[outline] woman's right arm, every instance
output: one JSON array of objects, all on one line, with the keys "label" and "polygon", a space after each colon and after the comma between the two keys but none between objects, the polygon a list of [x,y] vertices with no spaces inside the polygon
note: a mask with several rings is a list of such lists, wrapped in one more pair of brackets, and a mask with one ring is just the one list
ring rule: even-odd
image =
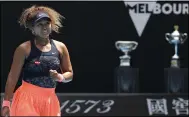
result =
[{"label": "woman's right arm", "polygon": [[15,51],[14,54],[13,60],[10,71],[8,75],[8,76],[5,88],[5,93],[4,100],[8,100],[10,101],[13,95],[14,90],[17,83],[18,79],[20,75],[21,70],[23,66],[25,58],[25,44],[22,44],[18,46]]}]

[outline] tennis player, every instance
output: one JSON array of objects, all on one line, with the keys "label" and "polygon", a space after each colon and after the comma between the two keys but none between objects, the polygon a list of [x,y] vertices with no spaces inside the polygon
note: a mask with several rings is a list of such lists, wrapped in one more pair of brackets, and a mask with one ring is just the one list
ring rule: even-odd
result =
[{"label": "tennis player", "polygon": [[[59,33],[59,30],[62,26],[61,22],[63,17],[56,11],[51,8],[44,6],[38,6],[34,5],[29,8],[25,9],[22,13],[19,21],[20,25],[26,28],[30,29],[34,37],[23,43],[18,46],[15,50],[13,60],[6,84],[5,90],[5,94],[4,99],[2,105],[2,116],[8,115],[13,116],[60,116],[60,106],[59,101],[55,93],[57,82],[61,82],[65,83],[71,81],[73,76],[73,72],[69,54],[68,50],[65,44],[59,41],[49,38],[52,31]],[[17,89],[13,95],[14,89],[22,72],[22,85]],[[12,103],[10,102],[12,98]]]}]

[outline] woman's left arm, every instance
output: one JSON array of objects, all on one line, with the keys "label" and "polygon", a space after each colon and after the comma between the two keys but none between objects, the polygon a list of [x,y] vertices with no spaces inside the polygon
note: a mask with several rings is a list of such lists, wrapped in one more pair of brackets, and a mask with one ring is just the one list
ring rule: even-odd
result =
[{"label": "woman's left arm", "polygon": [[71,81],[73,78],[73,71],[71,62],[69,53],[67,48],[65,44],[61,43],[60,48],[61,46],[62,52],[60,53],[61,55],[60,54],[61,58],[60,56],[61,60],[61,68],[62,74],[66,81]]},{"label": "woman's left arm", "polygon": [[56,44],[59,46],[57,46],[60,54],[60,63],[61,73],[59,73],[55,70],[49,70],[51,76],[56,79],[56,81],[62,82],[66,83],[72,81],[73,77],[73,72],[71,63],[69,53],[67,48],[66,45],[60,42]]}]

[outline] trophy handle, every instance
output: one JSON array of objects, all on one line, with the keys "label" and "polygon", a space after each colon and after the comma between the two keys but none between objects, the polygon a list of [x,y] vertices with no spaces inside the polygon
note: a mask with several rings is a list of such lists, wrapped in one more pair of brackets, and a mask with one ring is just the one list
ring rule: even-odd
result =
[{"label": "trophy handle", "polygon": [[165,35],[165,39],[170,43],[170,39],[171,37],[170,33],[166,33]]},{"label": "trophy handle", "polygon": [[132,42],[136,44],[135,45],[132,50],[135,50],[138,45],[138,43],[136,42]]},{"label": "trophy handle", "polygon": [[119,46],[118,45],[119,41],[116,41],[115,46],[119,51],[121,49],[117,47]]},{"label": "trophy handle", "polygon": [[183,33],[185,34],[181,34],[181,44],[183,44],[186,40],[188,38],[187,33]]}]

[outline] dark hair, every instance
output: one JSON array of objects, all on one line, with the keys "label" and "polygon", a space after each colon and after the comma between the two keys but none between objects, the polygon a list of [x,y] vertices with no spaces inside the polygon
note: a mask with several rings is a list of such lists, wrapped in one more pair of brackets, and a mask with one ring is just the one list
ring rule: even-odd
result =
[{"label": "dark hair", "polygon": [[49,7],[45,6],[38,6],[34,5],[28,8],[23,11],[20,17],[19,22],[20,25],[30,29],[32,26],[31,22],[30,22],[32,18],[34,18],[39,12],[43,12],[49,15],[50,19],[51,19],[52,29],[54,31],[57,33],[59,33],[59,28],[63,27],[62,23],[61,23],[63,16],[53,9]]}]

